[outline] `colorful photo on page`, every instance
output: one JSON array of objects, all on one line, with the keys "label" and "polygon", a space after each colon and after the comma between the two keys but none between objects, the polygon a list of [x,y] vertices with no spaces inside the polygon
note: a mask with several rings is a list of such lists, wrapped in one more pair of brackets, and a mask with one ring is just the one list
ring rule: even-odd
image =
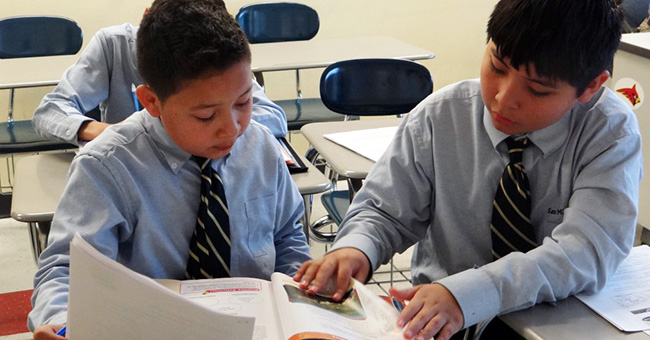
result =
[{"label": "colorful photo on page", "polygon": [[283,286],[291,303],[300,303],[312,305],[335,313],[350,319],[359,320],[365,319],[366,315],[355,289],[350,292],[349,296],[341,302],[334,302],[328,298],[315,295],[310,295],[300,288],[285,283]]}]

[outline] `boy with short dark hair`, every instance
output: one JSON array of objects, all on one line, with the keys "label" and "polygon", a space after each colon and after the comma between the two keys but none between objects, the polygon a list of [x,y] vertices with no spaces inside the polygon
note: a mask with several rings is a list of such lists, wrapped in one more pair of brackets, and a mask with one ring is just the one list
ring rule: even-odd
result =
[{"label": "boy with short dark hair", "polygon": [[461,329],[489,321],[492,317],[547,301],[555,301],[581,292],[592,293],[600,290],[632,248],[635,232],[641,164],[641,137],[634,113],[602,84],[608,79],[620,36],[620,13],[613,0],[502,0],[496,5],[488,24],[488,41],[481,67],[480,80],[467,80],[436,91],[405,118],[389,148],[372,170],[346,215],[331,253],[303,265],[294,278],[313,294],[336,277],[338,289],[334,297],[340,298],[351,276],[361,280],[394,255],[417,243],[412,260],[413,289],[391,290],[393,297],[411,300],[398,319],[406,338],[446,340]]},{"label": "boy with short dark hair", "polygon": [[[29,324],[35,339],[62,339],[54,334],[66,320],[69,273],[69,243],[74,233],[78,232],[99,251],[138,272],[153,278],[216,277],[208,267],[220,262],[229,276],[244,276],[268,279],[274,270],[292,275],[302,262],[309,259],[309,249],[299,221],[305,211],[300,195],[268,130],[251,120],[251,84],[250,52],[246,38],[234,19],[210,0],[157,0],[143,21],[138,34],[138,62],[145,84],[138,87],[137,94],[146,110],[136,113],[120,124],[108,129],[95,140],[86,145],[72,163],[67,186],[54,217],[47,247],[39,260]],[[216,223],[224,245],[215,241],[214,234],[202,239],[201,229],[209,235]],[[220,190],[213,190],[215,183],[221,183]],[[212,202],[216,202],[220,210],[213,210]],[[210,194],[202,188],[207,181]],[[198,268],[190,270],[190,264],[197,264]]]}]

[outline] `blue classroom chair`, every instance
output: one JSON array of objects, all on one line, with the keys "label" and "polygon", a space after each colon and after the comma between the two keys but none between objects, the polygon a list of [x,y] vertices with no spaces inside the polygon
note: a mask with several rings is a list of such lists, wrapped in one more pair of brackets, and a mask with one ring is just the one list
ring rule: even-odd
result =
[{"label": "blue classroom chair", "polygon": [[[236,19],[242,28],[251,44],[311,40],[318,32],[320,23],[317,12],[312,8],[303,4],[283,2],[271,2],[247,5],[241,8],[236,15]],[[286,113],[289,131],[299,130],[304,124],[314,122],[344,120],[344,117],[328,110],[319,98],[303,98],[300,86],[300,72],[296,69],[296,83],[297,99],[275,101]],[[264,85],[262,72],[256,72],[255,76],[259,84]]]},{"label": "blue classroom chair", "polygon": [[[25,58],[76,54],[82,46],[83,36],[80,27],[72,20],[63,17],[47,16],[19,16],[0,19],[0,59]],[[9,88],[9,106],[7,122],[0,123],[0,155],[7,156],[8,180],[11,188],[13,163],[13,154],[17,153],[36,152],[77,148],[77,146],[63,142],[47,140],[39,136],[33,129],[31,120],[15,121],[13,116],[15,88]],[[0,217],[8,217],[11,201],[11,193],[1,193],[0,198]]]},{"label": "blue classroom chair", "polygon": [[[433,91],[433,80],[428,70],[422,65],[409,60],[397,59],[358,59],[336,62],[325,69],[320,79],[320,94],[324,105],[333,111],[343,115],[368,116],[401,115],[410,111]],[[334,190],[321,195],[321,202],[329,214],[310,226],[310,237],[316,240],[327,243],[332,242],[335,236],[335,232],[322,232],[325,226],[333,224],[339,225],[348,209],[354,192],[360,186],[348,179],[349,190]],[[335,175],[333,181],[338,179]]]}]

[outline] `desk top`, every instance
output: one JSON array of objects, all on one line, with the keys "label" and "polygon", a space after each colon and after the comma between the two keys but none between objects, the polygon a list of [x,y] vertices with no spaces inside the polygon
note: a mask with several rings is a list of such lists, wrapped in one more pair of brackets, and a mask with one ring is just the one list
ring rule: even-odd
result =
[{"label": "desk top", "polygon": [[630,33],[622,34],[621,42],[619,48],[620,50],[635,54],[645,58],[650,59],[650,32],[644,32],[640,33]]},{"label": "desk top", "polygon": [[13,59],[4,59],[0,60],[0,90],[15,88],[21,88],[45,86],[52,86],[57,85],[65,70],[77,61],[79,55],[71,55],[69,56],[63,56],[41,57]]},{"label": "desk top", "polygon": [[547,304],[540,304],[530,308],[498,317],[527,340],[563,340],[586,339],[629,340],[650,340],[650,336],[642,332],[626,333],[619,330],[573,296],[560,301],[554,306]]},{"label": "desk top", "polygon": [[[70,152],[66,153],[44,153],[20,158],[16,164],[11,213],[12,218],[18,221],[29,223],[51,221],[61,196],[65,188],[67,175],[71,163],[76,153]],[[318,193],[328,190],[332,182],[300,154],[301,159],[310,169],[305,172],[291,175],[302,195],[306,195]]]},{"label": "desk top", "polygon": [[336,61],[357,58],[400,58],[412,60],[431,59],[435,57],[434,53],[390,37],[351,37],[347,38],[315,39],[304,41],[256,44],[251,44],[252,62],[252,68],[253,72],[277,71],[326,67]]},{"label": "desk top", "polygon": [[358,130],[395,126],[399,125],[403,120],[399,118],[392,117],[383,119],[363,119],[356,121],[344,121],[317,123],[311,123],[306,125],[301,128],[301,133],[320,154],[332,168],[337,173],[346,177],[356,179],[365,179],[371,169],[374,165],[374,162],[354,152],[323,137],[325,134]]},{"label": "desk top", "polygon": [[[336,61],[355,58],[403,58],[412,60],[429,59],[436,57],[433,52],[420,48],[390,37],[346,37],[340,38],[321,39],[317,38],[306,41],[273,43],[255,44],[251,45],[253,71],[274,71],[313,68],[325,67]],[[20,88],[56,85],[66,69],[77,61],[79,55],[64,56],[42,57],[0,60],[0,90],[12,88]]]}]

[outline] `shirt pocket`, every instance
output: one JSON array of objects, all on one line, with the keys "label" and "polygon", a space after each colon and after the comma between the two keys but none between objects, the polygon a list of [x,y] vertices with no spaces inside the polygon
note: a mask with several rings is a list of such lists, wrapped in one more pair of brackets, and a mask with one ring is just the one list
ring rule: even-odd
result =
[{"label": "shirt pocket", "polygon": [[276,198],[275,193],[245,202],[245,209],[248,227],[248,240],[247,245],[251,253],[254,258],[271,255],[275,256],[274,241],[275,202]]}]

